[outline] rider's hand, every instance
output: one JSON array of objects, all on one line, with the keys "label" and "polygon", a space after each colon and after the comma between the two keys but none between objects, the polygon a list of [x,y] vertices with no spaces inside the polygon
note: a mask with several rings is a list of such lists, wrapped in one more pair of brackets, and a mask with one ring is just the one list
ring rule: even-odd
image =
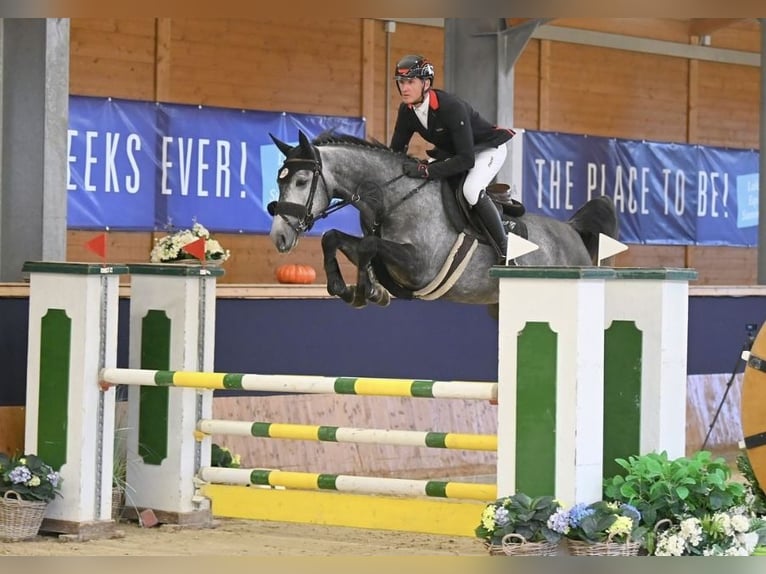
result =
[{"label": "rider's hand", "polygon": [[407,159],[404,163],[402,167],[404,174],[410,177],[417,178],[427,179],[429,175],[428,172],[428,164],[419,161],[415,159]]}]

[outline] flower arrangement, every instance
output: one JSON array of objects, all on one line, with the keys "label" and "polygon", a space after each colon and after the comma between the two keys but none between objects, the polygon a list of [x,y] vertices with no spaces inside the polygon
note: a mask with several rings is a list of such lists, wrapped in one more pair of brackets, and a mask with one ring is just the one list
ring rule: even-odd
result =
[{"label": "flower arrangement", "polygon": [[60,495],[61,479],[59,473],[37,456],[33,454],[29,454],[11,457],[4,453],[0,453],[0,498],[4,497],[6,492],[13,491],[23,500],[29,501],[46,502],[53,500],[56,495]]},{"label": "flower arrangement", "polygon": [[671,525],[657,534],[654,555],[659,556],[748,556],[753,554],[757,545],[762,545],[766,539],[766,522],[749,514],[741,507],[699,516],[685,515],[674,522],[667,520],[662,521],[656,525],[660,527],[665,523]]},{"label": "flower arrangement", "polygon": [[624,544],[631,542],[641,542],[646,532],[646,527],[640,526],[641,516],[638,510],[629,504],[600,501],[588,504],[580,503],[568,509],[561,508],[552,515],[548,522],[548,527],[552,530],[559,533],[570,540],[580,541],[592,544],[606,542]]},{"label": "flower arrangement", "polygon": [[205,259],[223,262],[230,258],[230,251],[223,248],[219,242],[213,238],[207,228],[195,221],[191,229],[185,229],[176,231],[155,241],[155,245],[150,253],[150,260],[155,263],[168,262],[173,262],[190,259],[196,259],[193,255],[184,251],[183,247],[201,238],[205,239]]},{"label": "flower arrangement", "polygon": [[561,537],[560,533],[550,528],[549,523],[549,518],[561,508],[560,503],[551,496],[531,497],[523,493],[517,493],[511,496],[500,498],[494,502],[486,505],[481,514],[480,524],[475,528],[475,535],[484,540],[487,545],[501,545],[504,535],[515,534],[522,536],[526,542],[541,542],[558,543]]}]

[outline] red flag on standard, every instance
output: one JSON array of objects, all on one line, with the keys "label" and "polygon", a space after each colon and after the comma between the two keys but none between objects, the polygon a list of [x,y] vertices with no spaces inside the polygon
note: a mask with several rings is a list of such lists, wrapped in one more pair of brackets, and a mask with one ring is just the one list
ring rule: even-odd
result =
[{"label": "red flag on standard", "polygon": [[182,250],[190,254],[201,261],[205,261],[205,238],[200,238],[183,246]]},{"label": "red flag on standard", "polygon": [[85,243],[85,248],[98,255],[100,258],[105,259],[106,255],[106,233],[101,233],[101,234],[91,239]]}]

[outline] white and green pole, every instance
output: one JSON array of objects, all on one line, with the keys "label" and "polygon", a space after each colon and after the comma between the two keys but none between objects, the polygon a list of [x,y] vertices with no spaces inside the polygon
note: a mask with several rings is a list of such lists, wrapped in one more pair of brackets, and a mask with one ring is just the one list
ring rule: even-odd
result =
[{"label": "white and green pole", "polygon": [[[160,522],[183,524],[197,524],[210,522],[209,499],[195,496],[195,477],[201,467],[210,465],[210,437],[197,434],[197,420],[212,418],[212,389],[130,387],[128,391],[128,426],[126,507],[140,511],[151,508]],[[132,368],[208,372],[213,371],[216,288],[216,278],[224,274],[221,268],[196,265],[147,264],[131,264],[130,356],[129,363]]]},{"label": "white and green pole", "polygon": [[56,497],[47,507],[42,530],[87,538],[107,536],[114,530],[111,508],[115,392],[113,388],[101,388],[98,383],[101,369],[116,366],[119,277],[129,271],[126,266],[55,262],[25,262],[23,271],[30,274],[29,318],[25,423],[25,451],[39,456],[62,475],[61,497]]},{"label": "white and green pole", "polygon": [[688,314],[688,282],[697,278],[697,272],[692,269],[660,268],[615,268],[615,277],[606,283],[605,333],[604,428],[604,475],[611,476],[622,470],[614,459],[641,454],[666,451],[670,459],[685,456]]},{"label": "white and green pole", "polygon": [[497,266],[490,269],[490,275],[499,279],[499,323],[497,492],[500,497],[523,491],[531,496],[554,495],[566,505],[599,500],[602,496],[604,324],[605,282],[614,276],[614,270],[595,267],[535,267]]}]

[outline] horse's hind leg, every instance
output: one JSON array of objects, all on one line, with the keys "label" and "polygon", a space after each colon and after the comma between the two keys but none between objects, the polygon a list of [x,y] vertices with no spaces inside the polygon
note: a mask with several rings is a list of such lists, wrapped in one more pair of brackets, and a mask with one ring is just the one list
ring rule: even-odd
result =
[{"label": "horse's hind leg", "polygon": [[337,251],[341,250],[356,266],[358,261],[356,249],[360,239],[337,230],[329,230],[322,235],[321,241],[324,259],[324,267],[327,278],[327,290],[330,295],[339,297],[347,303],[354,304],[355,289],[347,285],[342,275],[337,259]]}]

